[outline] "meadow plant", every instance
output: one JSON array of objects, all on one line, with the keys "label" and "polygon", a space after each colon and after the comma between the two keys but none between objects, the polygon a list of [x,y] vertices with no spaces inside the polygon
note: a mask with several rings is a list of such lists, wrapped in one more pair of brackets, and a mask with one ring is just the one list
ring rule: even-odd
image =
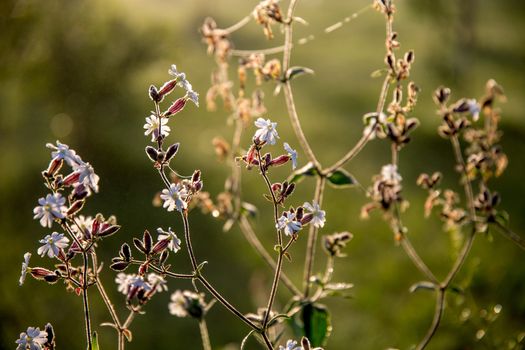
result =
[{"label": "meadow plant", "polygon": [[[339,189],[360,184],[343,168],[373,139],[389,143],[391,150],[390,162],[379,166],[365,192],[370,201],[362,208],[361,215],[366,220],[372,211],[379,211],[391,228],[395,242],[420,272],[423,280],[410,287],[410,291],[428,290],[435,294],[435,312],[427,331],[417,342],[416,349],[424,349],[438,330],[445,308],[445,296],[456,291],[454,279],[465,263],[476,237],[488,235],[493,229],[525,250],[525,241],[509,229],[507,213],[499,209],[500,196],[490,188],[490,180],[504,172],[508,161],[499,144],[502,134],[498,128],[501,113],[496,103],[505,99],[502,88],[495,80],[489,80],[480,99],[465,98],[453,99],[450,89],[440,86],[433,94],[441,124],[437,132],[450,144],[463,194],[440,186],[442,175],[438,172],[420,175],[416,183],[429,194],[424,206],[425,216],[437,213],[443,222],[443,230],[455,233],[463,245],[445,277],[438,276],[429,268],[409,240],[411,230],[403,223],[402,216],[409,203],[403,192],[401,152],[409,143],[420,121],[411,116],[417,102],[419,89],[409,76],[416,57],[413,51],[401,51],[398,33],[393,30],[396,8],[391,0],[377,0],[365,9],[374,8],[385,18],[385,51],[383,65],[373,75],[383,78],[376,107],[363,117],[362,137],[334,163],[326,166],[312,148],[301,126],[292,88],[297,78],[313,72],[309,68],[290,65],[294,26],[306,24],[305,20],[294,15],[298,0],[290,0],[286,10],[278,0],[262,0],[248,16],[228,28],[221,29],[212,18],[206,18],[201,28],[203,39],[217,66],[211,75],[212,85],[204,96],[209,110],[218,109],[218,99],[233,122],[233,136],[231,142],[219,136],[212,140],[218,158],[231,168],[223,191],[215,196],[203,190],[207,169],[187,171],[176,166],[176,155],[189,147],[167,141],[170,134],[184,119],[180,117],[187,105],[199,106],[199,96],[186,76],[173,64],[169,70],[170,79],[158,87],[152,84],[147,92],[154,108],[144,125],[144,134],[150,142],[145,151],[160,179],[156,203],[181,218],[185,231],[179,236],[170,228],[158,227],[156,237],[147,230],[140,236],[122,244],[117,256],[110,263],[118,291],[123,294],[128,313],[127,317],[118,314],[99,276],[103,272],[97,254],[105,239],[117,239],[120,228],[114,216],[84,214],[84,205],[99,189],[99,178],[93,167],[68,146],[58,141],[46,146],[52,151],[49,166],[41,173],[48,192],[34,209],[34,217],[46,231],[36,251],[50,267],[33,266],[30,251],[24,255],[20,285],[24,284],[27,275],[50,284],[59,282],[82,299],[87,350],[99,349],[97,333],[91,321],[89,293],[98,291],[107,309],[109,321],[100,325],[115,329],[117,349],[123,350],[134,337],[131,328],[134,318],[145,312],[150,299],[167,291],[170,278],[192,281],[190,290],[177,290],[171,294],[167,309],[175,316],[194,318],[199,326],[204,350],[212,349],[205,316],[216,303],[246,325],[246,334],[238,336],[240,347],[245,349],[252,336],[266,349],[300,350],[319,349],[325,346],[332,328],[329,309],[321,302],[326,298],[347,297],[353,283],[333,280],[335,265],[343,263],[345,247],[354,235],[346,231],[318,235],[332,215],[323,211],[323,195],[327,184]],[[267,302],[254,311],[241,311],[207,279],[206,263],[193,248],[190,220],[192,210],[199,210],[223,221],[224,232],[236,226],[273,273],[273,279],[267,290]],[[275,230],[274,245],[268,248],[259,240],[251,217],[257,214],[257,206],[243,201],[241,176],[258,176],[263,194],[274,215],[260,223]],[[260,25],[265,36],[272,40],[274,30],[284,31],[284,45],[259,50],[235,50],[231,35],[252,21]],[[263,84],[275,85],[275,95],[283,95],[296,140],[281,140],[275,120],[265,109],[263,92],[257,88]],[[16,341],[17,349],[55,349],[55,332],[49,323],[44,329],[29,327]],[[169,261],[169,256],[186,250],[191,266],[191,271],[175,271]],[[306,177],[315,179],[315,189],[309,198],[296,199],[294,191]],[[305,264],[302,285],[297,285],[285,273],[286,264]],[[291,250],[298,240],[307,240],[305,262],[293,261]],[[276,293],[282,286],[292,294],[285,308],[275,308]],[[315,258],[319,245],[327,256],[326,266],[318,268]],[[289,166],[289,178],[275,178],[272,169]],[[256,89],[249,91],[247,81],[253,76]],[[345,24],[339,22],[326,29],[330,32]],[[300,159],[294,146],[300,148],[306,159]],[[236,70],[236,78],[230,78],[232,64]],[[242,142],[245,132],[250,138],[248,145]],[[281,54],[281,59],[268,57]]]}]

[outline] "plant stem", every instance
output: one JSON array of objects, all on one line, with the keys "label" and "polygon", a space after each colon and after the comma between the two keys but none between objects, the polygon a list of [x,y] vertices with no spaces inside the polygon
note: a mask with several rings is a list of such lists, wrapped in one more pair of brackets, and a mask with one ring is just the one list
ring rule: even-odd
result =
[{"label": "plant stem", "polygon": [[[288,79],[284,84],[284,92],[286,105],[292,126],[302,148],[308,158],[318,170],[322,168],[310,146],[305,136],[300,123],[296,109],[290,82]],[[287,71],[290,65],[290,60],[292,44],[292,33],[293,35],[292,24],[293,13],[298,0],[291,0],[288,8],[286,24],[285,25],[285,40],[283,56],[283,72]]]},{"label": "plant stem", "polygon": [[[310,225],[309,230],[304,267],[304,279],[303,277],[304,288],[303,297],[307,299],[310,291],[310,280],[312,273],[315,255],[315,250],[317,239],[318,228],[313,225]],[[314,202],[316,202],[321,206],[322,204],[325,185],[325,178],[326,177],[322,176],[317,177],[314,198]]]},{"label": "plant stem", "polygon": [[500,223],[496,221],[493,221],[495,222],[491,222],[499,228],[500,233],[520,247],[521,249],[525,250],[525,240],[520,236],[505,226]]},{"label": "plant stem", "polygon": [[250,14],[246,16],[238,22],[231,26],[223,30],[220,31],[222,31],[227,35],[232,33],[240,29],[244,26],[249,23],[252,17],[251,12]]},{"label": "plant stem", "polygon": [[91,328],[90,313],[88,295],[87,291],[88,287],[88,276],[87,272],[89,263],[88,258],[87,252],[83,251],[82,253],[83,259],[83,275],[82,292],[85,322],[88,350],[92,350]]},{"label": "plant stem", "polygon": [[205,319],[202,317],[199,321],[199,328],[200,330],[203,347],[204,350],[212,350],[211,344],[210,342],[209,335]]},{"label": "plant stem", "polygon": [[[246,239],[250,244],[259,254],[267,264],[269,266],[273,269],[277,268],[276,267],[276,263],[262,244],[255,233],[249,221],[245,216],[241,216],[239,222],[240,228]],[[280,277],[286,287],[291,291],[293,295],[301,295],[301,292],[287,276],[283,271]]]},{"label": "plant stem", "polygon": [[410,259],[419,270],[428,278],[437,285],[439,284],[439,281],[428,267],[423,261],[414,248],[406,235],[403,235],[400,242],[402,247]]},{"label": "plant stem", "polygon": [[445,290],[439,288],[436,293],[436,305],[433,320],[431,325],[425,336],[421,342],[420,342],[416,348],[416,350],[423,350],[428,344],[436,332],[439,326],[442,316],[444,309],[444,304]]},{"label": "plant stem", "polygon": [[181,216],[183,221],[184,229],[186,244],[188,252],[194,272],[195,273],[197,269],[198,265],[193,249],[191,241],[191,237],[189,227],[187,210],[183,210],[185,211],[181,212]]}]

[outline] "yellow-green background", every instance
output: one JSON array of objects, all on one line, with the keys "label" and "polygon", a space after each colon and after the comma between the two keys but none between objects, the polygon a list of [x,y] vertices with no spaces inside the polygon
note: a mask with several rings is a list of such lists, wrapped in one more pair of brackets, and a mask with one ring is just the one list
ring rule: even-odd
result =
[{"label": "yellow-green background", "polygon": [[[60,349],[84,349],[82,299],[64,291],[61,284],[49,286],[29,278],[21,289],[17,284],[23,252],[33,252],[31,264],[49,266],[49,262],[35,255],[39,239],[49,232],[32,219],[32,209],[46,192],[39,177],[50,156],[45,144],[60,138],[94,166],[101,179],[101,192],[89,201],[84,213],[115,214],[124,229],[103,243],[99,253],[105,262],[117,254],[118,246],[147,229],[171,226],[181,235],[179,216],[151,206],[151,197],[163,186],[143,151],[149,140],[143,136],[144,119],[152,107],[146,91],[150,84],[162,85],[170,64],[177,63],[204,99],[214,61],[206,53],[197,30],[205,17],[212,15],[223,28],[237,21],[251,10],[257,1],[205,0],[116,0],[70,1],[4,0],[0,4],[0,349],[13,349],[17,334],[28,327],[54,323]],[[511,214],[511,226],[519,233],[525,232],[525,183],[525,124],[523,114],[525,47],[523,43],[525,5],[519,1],[448,1],[398,0],[395,27],[404,50],[415,49],[416,59],[411,76],[422,90],[415,114],[422,124],[413,135],[413,142],[401,152],[400,167],[405,184],[404,195],[412,203],[404,218],[415,246],[438,276],[444,276],[453,262],[454,253],[449,236],[442,232],[439,219],[422,219],[424,193],[413,185],[419,172],[441,170],[445,175],[444,184],[458,189],[450,146],[434,132],[438,124],[430,94],[440,84],[452,87],[454,96],[480,97],[487,79],[494,78],[505,87],[509,102],[503,105],[503,147],[510,159],[508,171],[492,184],[503,196],[502,206]],[[315,76],[305,76],[293,82],[297,106],[306,134],[322,163],[328,165],[349,149],[362,133],[361,115],[374,110],[382,79],[372,79],[369,74],[383,65],[384,19],[372,9],[328,36],[322,29],[368,5],[368,1],[300,0],[295,13],[311,23],[306,28],[297,24],[296,39],[313,34],[316,40],[293,49],[292,64],[314,68]],[[329,300],[334,328],[327,349],[384,349],[390,346],[405,349],[422,338],[433,315],[434,297],[428,292],[409,294],[408,287],[422,278],[392,238],[388,227],[377,214],[367,221],[359,220],[359,209],[367,200],[360,189],[326,190],[327,223],[321,234],[349,230],[356,236],[346,249],[348,257],[337,262],[335,280],[355,283],[352,300]],[[493,242],[480,236],[457,282],[472,281],[463,307],[454,306],[457,298],[449,298],[443,322],[429,349],[498,349],[525,330],[525,254],[496,233]],[[235,229],[225,235],[220,223],[195,211],[191,215],[194,245],[199,261],[207,260],[206,275],[242,312],[254,311],[265,303],[272,274]],[[232,131],[226,124],[227,112],[207,112],[203,102],[200,109],[189,106],[171,122],[172,133],[169,140],[181,142],[180,152],[172,164],[183,174],[202,168],[205,189],[217,195],[229,170],[216,161],[210,139],[219,134],[230,139]],[[134,340],[128,349],[200,349],[197,323],[190,319],[178,319],[167,314],[168,292],[156,297],[132,326]],[[213,348],[238,345],[248,330],[218,304],[207,317]],[[270,207],[261,197],[264,187],[256,172],[243,171],[245,200],[259,205],[260,215],[253,225],[269,250],[274,246]],[[374,140],[347,168],[365,186],[389,158],[388,143]],[[282,95],[272,99],[273,86],[265,85],[268,116],[277,122],[281,140],[298,147],[287,118]],[[275,26],[276,39],[265,41],[261,28],[252,23],[233,37],[239,50],[281,45],[283,37]],[[489,309],[501,303],[503,312],[481,341],[475,341],[475,334],[482,324],[478,316],[480,309]],[[292,249],[293,263],[285,263],[285,271],[300,285],[305,237]],[[107,312],[93,291],[92,297],[94,325],[108,320]],[[113,274],[106,267],[102,276],[114,301],[123,306],[123,297],[116,292]],[[305,180],[290,203],[298,204],[310,199],[313,183]],[[102,349],[116,349],[114,331],[98,327]],[[188,259],[183,251],[171,260],[176,271],[189,271]],[[457,318],[464,306],[472,309],[473,321],[462,325]],[[188,282],[171,281],[170,290],[192,287]],[[281,169],[271,174],[274,181],[286,178],[288,169]],[[283,305],[290,295],[282,288],[276,305]],[[247,131],[242,145],[248,146],[253,128]],[[317,262],[324,262],[320,248]],[[300,153],[300,165],[306,158]]]}]

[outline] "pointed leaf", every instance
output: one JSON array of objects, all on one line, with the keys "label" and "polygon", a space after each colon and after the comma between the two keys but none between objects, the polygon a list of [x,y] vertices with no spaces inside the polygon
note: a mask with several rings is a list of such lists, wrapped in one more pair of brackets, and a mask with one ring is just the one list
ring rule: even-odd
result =
[{"label": "pointed leaf", "polygon": [[309,163],[293,172],[287,180],[290,183],[297,183],[301,181],[304,177],[305,176],[313,176],[318,174],[318,172],[313,163],[309,162]]},{"label": "pointed leaf", "polygon": [[98,341],[98,337],[97,332],[93,332],[91,340],[92,344],[92,350],[100,350],[99,344]]},{"label": "pointed leaf", "polygon": [[333,187],[337,187],[339,188],[352,186],[357,184],[357,180],[350,174],[345,170],[343,169],[338,169],[333,172],[327,176],[328,183],[332,185]]},{"label": "pointed leaf", "polygon": [[314,72],[312,69],[304,67],[294,66],[296,67],[292,67],[287,70],[285,76],[285,80],[290,80],[300,75],[307,74],[314,74]]},{"label": "pointed leaf", "polygon": [[435,290],[436,289],[436,285],[434,283],[427,281],[421,281],[412,285],[409,289],[410,293],[413,293],[421,289],[431,290]]},{"label": "pointed leaf", "polygon": [[324,305],[318,304],[308,303],[303,306],[301,315],[303,326],[304,335],[309,339],[313,347],[318,347],[324,345],[332,330],[330,314]]}]

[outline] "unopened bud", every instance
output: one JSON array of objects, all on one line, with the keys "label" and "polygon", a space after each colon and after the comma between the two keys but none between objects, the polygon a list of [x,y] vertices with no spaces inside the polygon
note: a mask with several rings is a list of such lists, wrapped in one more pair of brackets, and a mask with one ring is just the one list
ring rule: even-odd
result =
[{"label": "unopened bud", "polygon": [[180,143],[176,143],[172,145],[167,149],[164,159],[165,162],[169,162],[177,153],[180,145]]},{"label": "unopened bud", "polygon": [[176,86],[177,81],[175,80],[177,79],[174,79],[167,82],[162,86],[158,92],[159,96],[160,94],[161,99],[165,97],[164,96],[168,95]]},{"label": "unopened bud", "polygon": [[78,181],[80,177],[80,172],[74,172],[66,176],[62,181],[62,185],[65,186],[70,186],[78,182]]},{"label": "unopened bud", "polygon": [[83,200],[78,200],[74,202],[73,203],[68,209],[67,212],[67,216],[75,215],[77,213],[83,208],[85,201]]},{"label": "unopened bud", "polygon": [[184,98],[179,98],[174,102],[164,114],[165,117],[168,117],[173,115],[181,111],[184,107],[186,103],[186,99]]},{"label": "unopened bud", "polygon": [[291,159],[289,155],[281,155],[276,158],[272,159],[268,164],[268,166],[280,166],[285,164]]},{"label": "unopened bud", "polygon": [[52,159],[49,165],[47,170],[43,174],[47,177],[53,177],[61,168],[63,164],[63,159],[59,159],[55,158],[56,159]]},{"label": "unopened bud", "polygon": [[148,156],[153,162],[157,161],[158,156],[158,152],[157,151],[154,147],[150,146],[147,146],[145,149],[145,151]]},{"label": "unopened bud", "polygon": [[159,102],[162,100],[162,96],[160,96],[158,92],[156,87],[153,85],[151,85],[149,89],[149,96],[153,101],[158,103]]},{"label": "unopened bud", "polygon": [[166,238],[159,241],[153,246],[152,251],[153,254],[158,254],[163,252],[164,251],[165,251],[169,244],[170,241],[171,240]]}]

